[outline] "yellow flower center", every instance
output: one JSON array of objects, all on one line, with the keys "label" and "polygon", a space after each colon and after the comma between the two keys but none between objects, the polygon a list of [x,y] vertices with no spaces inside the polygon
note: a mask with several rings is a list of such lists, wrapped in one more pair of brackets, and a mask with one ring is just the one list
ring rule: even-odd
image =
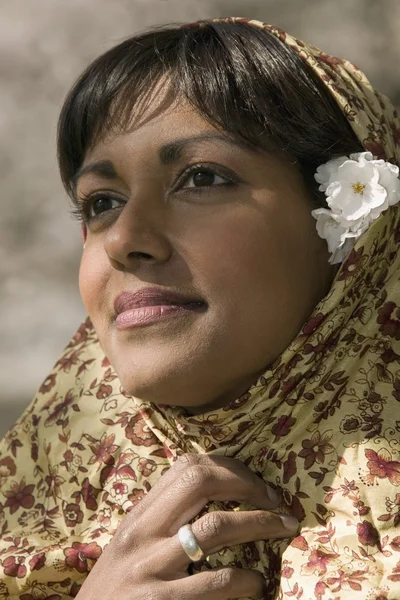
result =
[{"label": "yellow flower center", "polygon": [[358,182],[353,184],[352,185],[353,189],[356,194],[363,194],[365,187],[365,185]]}]

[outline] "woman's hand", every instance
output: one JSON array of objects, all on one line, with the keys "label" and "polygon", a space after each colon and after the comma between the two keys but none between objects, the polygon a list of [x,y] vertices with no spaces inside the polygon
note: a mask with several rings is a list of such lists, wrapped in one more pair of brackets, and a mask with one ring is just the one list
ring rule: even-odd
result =
[{"label": "woman's hand", "polygon": [[193,519],[209,501],[244,501],[261,510],[209,512],[193,523],[192,530],[205,555],[212,554],[225,547],[264,539],[291,537],[296,534],[298,523],[292,516],[283,518],[269,511],[278,507],[279,500],[276,493],[242,463],[233,459],[203,455],[185,455],[180,458],[124,520],[92,570],[78,595],[79,600],[185,600],[221,600],[247,597],[258,598],[263,596],[264,580],[261,573],[253,570],[237,569],[228,567],[206,571],[190,576],[187,571],[190,561],[176,536],[179,528]]}]

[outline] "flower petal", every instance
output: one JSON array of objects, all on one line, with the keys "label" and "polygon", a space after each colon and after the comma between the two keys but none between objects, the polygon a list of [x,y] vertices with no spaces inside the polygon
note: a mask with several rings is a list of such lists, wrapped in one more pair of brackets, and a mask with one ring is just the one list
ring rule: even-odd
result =
[{"label": "flower petal", "polygon": [[396,204],[400,201],[400,181],[398,177],[399,173],[399,168],[396,166],[386,162],[384,162],[384,165],[378,167],[379,177],[379,184],[385,188],[387,193],[388,206],[392,206]]},{"label": "flower petal", "polygon": [[316,181],[322,185],[319,187],[320,191],[325,191],[326,188],[332,180],[332,176],[336,174],[338,169],[348,157],[342,156],[333,159],[324,164],[320,165],[317,169],[317,171],[314,176]]},{"label": "flower petal", "polygon": [[371,152],[361,152],[357,153],[354,153],[350,154],[350,159],[354,161],[358,161],[360,158],[368,161],[372,161],[373,160],[373,156]]}]

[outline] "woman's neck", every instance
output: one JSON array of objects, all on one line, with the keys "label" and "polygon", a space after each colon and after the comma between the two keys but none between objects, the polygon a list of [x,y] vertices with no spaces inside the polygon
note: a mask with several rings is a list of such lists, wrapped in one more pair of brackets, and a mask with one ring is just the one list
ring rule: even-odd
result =
[{"label": "woman's neck", "polygon": [[190,415],[198,415],[210,412],[224,407],[239,398],[249,390],[250,388],[265,371],[267,367],[265,367],[257,373],[250,376],[236,385],[227,392],[225,392],[213,400],[202,405],[190,406],[184,406],[185,411]]}]

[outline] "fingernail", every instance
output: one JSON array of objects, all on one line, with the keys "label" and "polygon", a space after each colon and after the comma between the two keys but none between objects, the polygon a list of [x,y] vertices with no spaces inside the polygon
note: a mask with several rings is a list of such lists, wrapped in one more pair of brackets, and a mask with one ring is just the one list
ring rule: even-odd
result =
[{"label": "fingernail", "polygon": [[273,507],[278,507],[280,503],[280,496],[277,491],[276,491],[272,488],[269,486],[267,486],[267,490],[268,498],[271,503]]},{"label": "fingernail", "polygon": [[286,529],[292,534],[294,534],[298,532],[300,524],[296,518],[290,515],[279,515],[282,522],[285,528]]}]

